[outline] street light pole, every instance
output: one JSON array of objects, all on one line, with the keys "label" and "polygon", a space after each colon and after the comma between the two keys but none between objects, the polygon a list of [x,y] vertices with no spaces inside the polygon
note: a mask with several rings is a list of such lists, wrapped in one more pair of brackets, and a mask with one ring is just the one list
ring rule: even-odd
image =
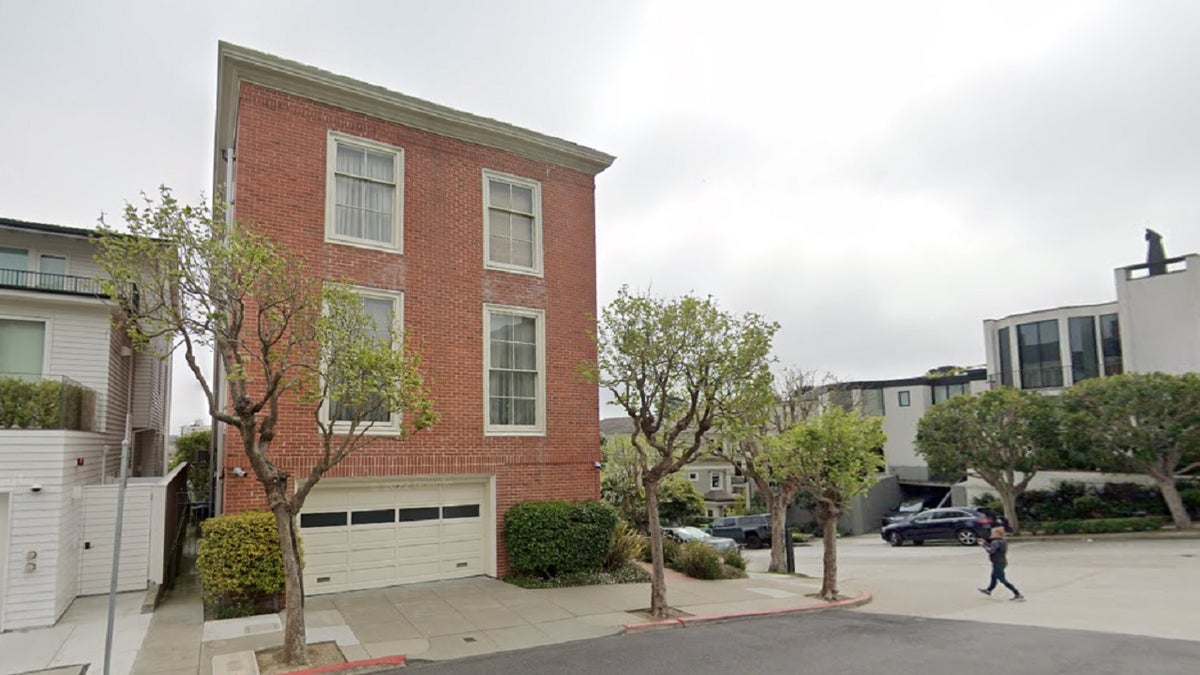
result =
[{"label": "street light pole", "polygon": [[116,593],[118,585],[119,568],[123,523],[123,516],[130,448],[130,433],[128,423],[126,429],[126,434],[122,442],[122,447],[120,464],[117,508],[107,616],[107,625],[104,658],[104,675],[110,675],[111,657],[114,632]]}]

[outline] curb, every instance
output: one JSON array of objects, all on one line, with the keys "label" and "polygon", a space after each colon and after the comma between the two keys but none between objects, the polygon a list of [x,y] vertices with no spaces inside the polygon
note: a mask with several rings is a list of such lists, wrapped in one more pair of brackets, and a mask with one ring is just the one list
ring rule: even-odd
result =
[{"label": "curb", "polygon": [[1189,540],[1200,539],[1200,529],[1194,529],[1189,531],[1181,531],[1177,530],[1161,531],[1081,534],[1031,535],[1012,535],[1007,538],[1013,543],[1054,542],[1081,542],[1090,540],[1101,541]]},{"label": "curb", "polygon": [[391,656],[329,665],[294,671],[288,671],[285,675],[315,675],[349,670],[363,667],[380,666],[402,667],[406,666],[406,656],[402,655]]},{"label": "curb", "polygon": [[625,634],[675,628],[681,628],[693,625],[738,619],[789,614],[808,613],[830,609],[859,607],[872,602],[873,596],[865,591],[852,598],[798,607],[763,610],[750,610],[720,614],[703,615],[622,625]]}]

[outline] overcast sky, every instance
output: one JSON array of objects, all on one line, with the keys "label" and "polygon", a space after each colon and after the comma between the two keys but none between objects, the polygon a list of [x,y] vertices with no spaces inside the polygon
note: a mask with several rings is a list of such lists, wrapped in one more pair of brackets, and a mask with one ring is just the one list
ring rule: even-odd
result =
[{"label": "overcast sky", "polygon": [[[728,2],[474,2],[451,0],[420,2],[69,2],[0,0],[0,216],[83,227],[164,182],[189,199],[211,190],[217,40],[227,40],[433,101],[571,140],[618,156],[597,182],[598,296],[604,304],[623,283],[663,295],[712,294],[730,311],[756,311],[782,324],[775,347],[780,362],[856,380],[913,376],[937,365],[983,363],[982,320],[1030,310],[1114,300],[1112,269],[1144,260],[1143,227],[1162,232],[1168,256],[1200,250],[1200,2]],[[173,430],[204,413],[185,368],[176,367]]]}]

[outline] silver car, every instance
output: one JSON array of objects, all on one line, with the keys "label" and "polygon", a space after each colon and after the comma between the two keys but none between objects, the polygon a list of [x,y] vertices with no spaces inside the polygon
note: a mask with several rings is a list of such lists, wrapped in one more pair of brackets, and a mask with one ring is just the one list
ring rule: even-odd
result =
[{"label": "silver car", "polygon": [[738,549],[738,543],[730,538],[713,536],[696,527],[668,527],[663,529],[665,535],[682,543],[694,541],[699,541],[718,552],[724,552]]}]

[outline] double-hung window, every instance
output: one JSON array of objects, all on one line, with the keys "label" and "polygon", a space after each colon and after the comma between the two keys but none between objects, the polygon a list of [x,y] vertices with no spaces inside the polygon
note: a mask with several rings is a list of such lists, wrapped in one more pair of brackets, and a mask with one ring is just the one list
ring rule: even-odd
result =
[{"label": "double-hung window", "polygon": [[542,275],[542,233],[540,184],[535,181],[486,170],[483,175],[485,267],[536,275]]},{"label": "double-hung window", "polygon": [[[360,288],[356,290],[362,300],[365,312],[371,320],[369,330],[372,337],[379,341],[391,343],[394,334],[393,328],[399,329],[402,324],[403,294],[399,292],[392,292],[373,289]],[[388,411],[376,409],[376,405],[368,403],[367,408],[360,419],[359,430],[369,423],[368,433],[391,433],[399,430],[399,419]],[[347,427],[359,411],[354,408],[330,399],[327,409],[328,420],[335,424],[335,429],[339,426]],[[392,348],[399,349],[400,345],[392,343]]]},{"label": "double-hung window", "polygon": [[545,433],[545,346],[544,313],[539,310],[489,305],[484,306],[485,375],[485,433],[492,435],[540,435]]},{"label": "double-hung window", "polygon": [[330,132],[328,136],[326,241],[398,252],[402,251],[403,233],[403,149],[389,145]]}]

